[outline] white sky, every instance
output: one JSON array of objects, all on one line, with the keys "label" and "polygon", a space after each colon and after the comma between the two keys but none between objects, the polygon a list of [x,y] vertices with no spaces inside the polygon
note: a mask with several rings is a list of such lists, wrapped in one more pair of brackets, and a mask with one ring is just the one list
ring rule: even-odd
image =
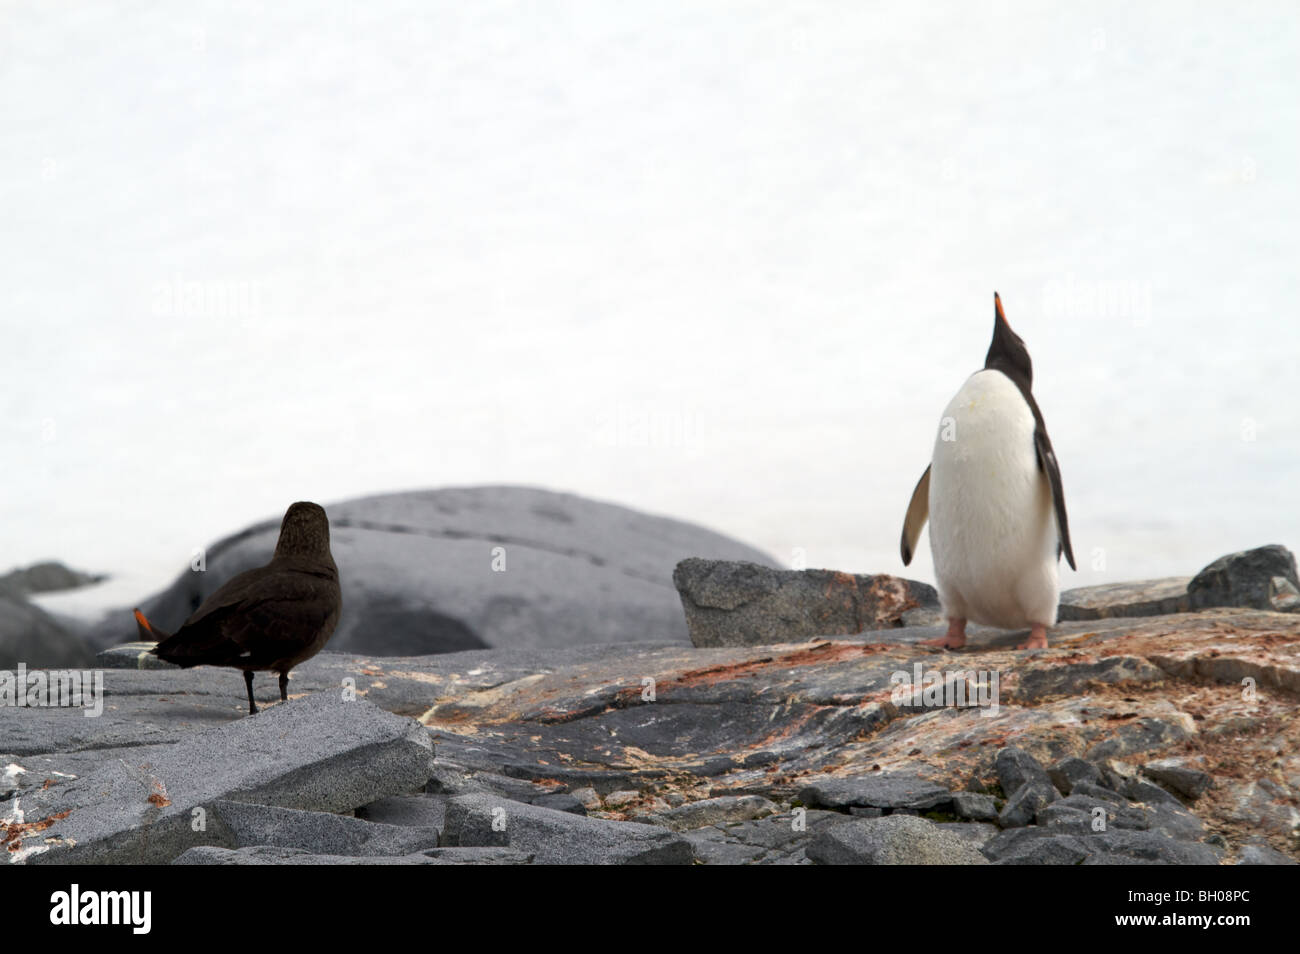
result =
[{"label": "white sky", "polygon": [[[699,522],[789,559],[796,546],[813,566],[902,573],[896,545],[907,498],[927,460],[939,412],[987,350],[995,288],[1035,360],[1036,390],[1061,461],[1080,571],[1062,585],[1191,572],[1228,550],[1271,542],[1300,545],[1294,494],[1300,463],[1295,385],[1300,249],[1300,9],[1293,4],[1098,3],[1069,13],[1035,4],[665,3],[344,4],[0,3],[0,569],[50,556],[154,590],[186,564],[190,550],[305,498],[327,502],[392,489],[487,483],[535,483]],[[931,579],[927,542],[908,575]]]}]

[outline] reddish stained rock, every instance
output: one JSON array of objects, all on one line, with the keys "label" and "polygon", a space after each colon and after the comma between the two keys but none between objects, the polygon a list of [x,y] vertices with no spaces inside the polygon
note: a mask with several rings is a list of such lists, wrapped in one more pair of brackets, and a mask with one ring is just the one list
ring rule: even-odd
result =
[{"label": "reddish stained rock", "polygon": [[[1195,757],[1217,781],[1196,803],[1196,814],[1233,848],[1263,833],[1276,850],[1300,857],[1288,828],[1300,787],[1300,720],[1291,719],[1300,672],[1300,617],[1260,611],[1220,609],[1172,616],[1062,624],[1051,633],[1051,649],[1033,653],[996,648],[999,638],[976,637],[970,650],[952,653],[925,650],[914,644],[931,630],[900,629],[872,634],[873,643],[841,641],[730,649],[659,648],[571,667],[439,701],[425,722],[436,730],[444,706],[475,725],[474,746],[498,744],[505,753],[520,745],[564,769],[546,773],[568,784],[596,785],[607,775],[617,788],[642,790],[647,799],[753,794],[788,802],[810,778],[852,777],[883,770],[908,772],[957,790],[994,784],[993,757],[1006,745],[1020,746],[1047,765],[1069,756],[1126,760],[1129,772],[1158,758]],[[910,687],[919,673],[970,671],[997,674],[999,687],[996,708],[897,706],[892,699],[898,686]],[[547,708],[585,713],[561,725],[544,725]],[[1255,698],[1244,696],[1238,671],[1256,674]],[[654,679],[655,702],[642,701],[642,677]]]}]

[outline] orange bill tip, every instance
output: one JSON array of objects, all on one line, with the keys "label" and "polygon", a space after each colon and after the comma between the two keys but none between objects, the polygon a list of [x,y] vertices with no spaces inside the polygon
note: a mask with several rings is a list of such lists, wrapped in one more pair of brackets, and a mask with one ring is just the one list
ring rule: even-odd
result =
[{"label": "orange bill tip", "polygon": [[995,305],[996,317],[1006,323],[1006,319],[998,293],[995,290]]},{"label": "orange bill tip", "polygon": [[137,609],[134,610],[134,616],[138,624],[151,634],[153,631],[151,625],[141,610]]}]

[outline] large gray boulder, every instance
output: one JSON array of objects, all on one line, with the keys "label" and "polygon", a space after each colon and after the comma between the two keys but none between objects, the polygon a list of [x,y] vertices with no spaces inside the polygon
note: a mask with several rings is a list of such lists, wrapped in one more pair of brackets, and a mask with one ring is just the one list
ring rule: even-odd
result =
[{"label": "large gray boulder", "polygon": [[103,581],[107,577],[74,570],[56,561],[46,561],[23,568],[19,568],[0,576],[0,595],[20,596],[73,589]]},{"label": "large gray boulder", "polygon": [[861,819],[834,826],[813,836],[807,848],[807,856],[817,864],[922,865],[988,865],[988,859],[968,840],[925,819],[906,815],[891,815],[880,819]]},{"label": "large gray boulder", "polygon": [[1197,574],[1187,586],[1192,609],[1220,606],[1237,606],[1278,610],[1290,607],[1290,603],[1284,603],[1287,586],[1293,589],[1300,585],[1295,558],[1291,551],[1282,545],[1269,545],[1220,557]]},{"label": "large gray boulder", "polygon": [[94,653],[80,636],[63,625],[47,612],[22,598],[0,595],[0,669],[14,671],[21,662],[30,669],[38,667],[58,669],[87,667],[94,663]]},{"label": "large gray boulder", "polygon": [[[334,554],[343,587],[343,614],[328,647],[332,650],[379,655],[418,655],[497,647],[552,647],[654,640],[686,641],[687,633],[672,580],[673,566],[685,556],[700,555],[770,564],[769,558],[753,548],[698,526],[572,495],[519,487],[481,487],[387,494],[327,506]],[[143,603],[146,614],[164,630],[173,631],[217,588],[234,574],[267,562],[273,551],[281,519],[277,515],[208,547],[205,572],[185,571],[168,589]],[[136,637],[132,614],[123,610],[93,629],[89,638],[99,649]]]},{"label": "large gray boulder", "polygon": [[952,794],[945,787],[910,774],[897,772],[854,777],[818,779],[800,789],[798,797],[804,804],[826,808],[843,809],[854,807],[887,810],[930,810],[946,806],[952,801]]}]

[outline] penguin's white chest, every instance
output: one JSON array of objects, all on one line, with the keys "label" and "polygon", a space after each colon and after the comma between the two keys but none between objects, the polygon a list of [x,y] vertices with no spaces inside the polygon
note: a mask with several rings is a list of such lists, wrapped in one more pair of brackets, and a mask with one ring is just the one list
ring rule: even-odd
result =
[{"label": "penguin's white chest", "polygon": [[1055,624],[1058,601],[1057,553],[1058,541],[1049,482],[1038,466],[1034,439],[1035,417],[1015,384],[999,371],[981,370],[970,377],[944,411],[933,452],[929,493],[930,537],[937,587],[946,615],[1005,628]]}]

